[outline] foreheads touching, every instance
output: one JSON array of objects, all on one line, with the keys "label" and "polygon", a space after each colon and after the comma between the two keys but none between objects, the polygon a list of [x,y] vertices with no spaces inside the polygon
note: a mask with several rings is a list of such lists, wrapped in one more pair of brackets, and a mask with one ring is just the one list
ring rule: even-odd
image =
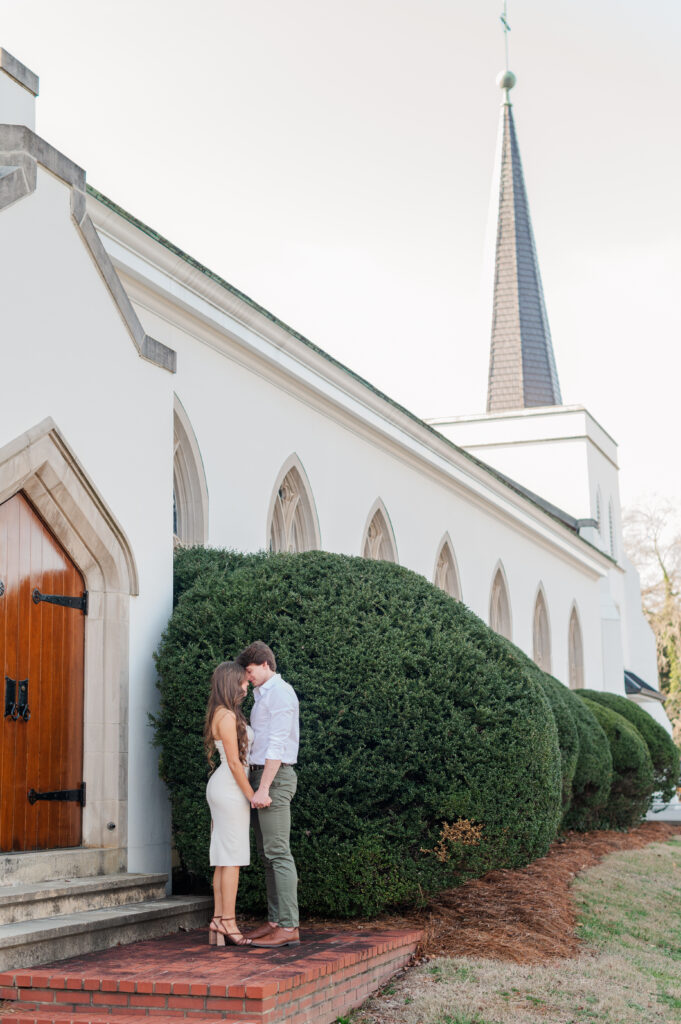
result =
[{"label": "foreheads touching", "polygon": [[238,664],[244,668],[248,680],[257,688],[269,680],[276,672],[276,661],[271,648],[261,641],[255,641],[240,653],[236,660]]},{"label": "foreheads touching", "polygon": [[248,688],[248,678],[244,667],[236,661],[227,661],[218,665],[211,678],[211,702],[215,707],[224,706],[234,711],[242,703]]}]

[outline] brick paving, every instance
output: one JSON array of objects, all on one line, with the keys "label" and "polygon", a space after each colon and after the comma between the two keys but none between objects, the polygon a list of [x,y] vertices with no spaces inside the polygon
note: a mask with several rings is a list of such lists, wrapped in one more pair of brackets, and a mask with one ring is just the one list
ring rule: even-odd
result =
[{"label": "brick paving", "polygon": [[301,930],[301,945],[274,950],[245,947],[210,947],[205,929],[132,944],[30,969],[0,974],[0,1000],[7,1000],[0,1012],[0,1022],[28,1024],[130,1024],[145,1015],[159,1019],[191,1018],[197,1024],[210,1024],[225,1020],[235,1024],[327,1024],[360,1003],[410,961],[421,935],[418,931],[340,932]]}]

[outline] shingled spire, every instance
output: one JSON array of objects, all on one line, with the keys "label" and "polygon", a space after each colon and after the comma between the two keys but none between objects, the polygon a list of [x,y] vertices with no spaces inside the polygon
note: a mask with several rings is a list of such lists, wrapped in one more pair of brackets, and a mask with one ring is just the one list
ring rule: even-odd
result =
[{"label": "shingled spire", "polygon": [[517,80],[509,70],[499,75],[496,82],[504,91],[505,97],[502,108],[500,177],[494,282],[493,315],[487,405],[487,412],[561,404],[561,397],[538,263],[509,92]]}]

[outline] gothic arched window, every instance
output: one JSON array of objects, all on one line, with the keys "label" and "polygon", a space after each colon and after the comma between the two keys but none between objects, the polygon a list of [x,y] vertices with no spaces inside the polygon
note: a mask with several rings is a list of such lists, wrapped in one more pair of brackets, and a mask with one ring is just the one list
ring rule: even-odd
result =
[{"label": "gothic arched window", "polygon": [[579,689],[584,687],[584,674],[583,653],[582,634],[577,609],[573,606],[570,617],[569,624],[568,649],[569,685],[571,689]]},{"label": "gothic arched window", "polygon": [[551,647],[549,622],[547,608],[543,592],[540,588],[537,597],[534,610],[533,629],[533,659],[538,666],[546,672],[551,672]]},{"label": "gothic arched window", "polygon": [[498,633],[508,639],[512,639],[510,604],[507,587],[502,568],[498,567],[492,585],[490,601],[490,613],[489,617],[490,627]]},{"label": "gothic arched window", "polygon": [[189,419],[182,405],[175,395],[174,406],[173,506],[173,524],[174,546],[188,546],[205,544],[208,539],[208,493],[203,465],[197,441]]},{"label": "gothic arched window", "polygon": [[596,497],[595,518],[597,522],[597,530],[600,535],[601,531],[601,497],[600,488],[598,488],[596,493]]},{"label": "gothic arched window", "polygon": [[366,558],[397,562],[397,552],[394,537],[387,512],[380,499],[376,504],[366,529],[362,549],[362,556]]},{"label": "gothic arched window", "polygon": [[452,545],[447,535],[442,542],[436,564],[434,579],[434,585],[456,599],[461,601],[461,590]]},{"label": "gothic arched window", "polygon": [[305,479],[301,464],[294,456],[285,466],[275,492],[270,516],[269,535],[269,550],[275,553],[284,552],[294,553],[317,549],[321,546],[316,514],[311,493]]}]

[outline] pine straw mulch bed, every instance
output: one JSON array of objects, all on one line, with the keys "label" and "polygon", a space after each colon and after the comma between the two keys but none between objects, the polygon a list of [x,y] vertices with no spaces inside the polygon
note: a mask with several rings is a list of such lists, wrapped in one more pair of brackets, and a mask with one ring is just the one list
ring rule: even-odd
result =
[{"label": "pine straw mulch bed", "polygon": [[418,951],[419,956],[453,955],[459,957],[498,959],[522,964],[543,963],[559,958],[570,958],[578,955],[580,943],[576,935],[576,915],[569,886],[577,873],[593,865],[612,852],[640,848],[654,842],[662,842],[681,834],[681,826],[675,824],[646,822],[629,832],[601,831],[586,833],[567,833],[554,843],[546,856],[521,869],[495,871],[439,895],[423,910],[364,923],[318,921],[313,923],[340,930],[415,926],[423,930],[424,936]]}]

